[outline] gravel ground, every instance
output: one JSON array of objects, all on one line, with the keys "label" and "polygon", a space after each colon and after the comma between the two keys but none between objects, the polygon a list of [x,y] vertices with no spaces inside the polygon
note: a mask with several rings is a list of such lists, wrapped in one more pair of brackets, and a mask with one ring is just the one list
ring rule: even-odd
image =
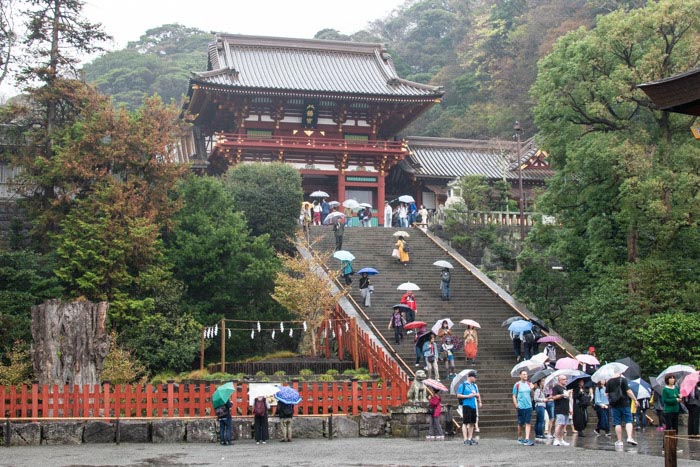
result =
[{"label": "gravel ground", "polygon": [[[663,465],[664,461],[659,450],[653,455],[646,454],[647,450],[640,439],[640,446],[616,451],[610,440],[596,440],[589,436],[583,444],[599,443],[592,447],[557,447],[541,444],[532,447],[520,446],[514,440],[498,438],[482,439],[478,446],[464,446],[460,439],[430,442],[405,439],[381,438],[365,438],[322,440],[298,439],[289,444],[273,440],[262,446],[248,440],[237,442],[232,446],[223,446],[216,444],[136,444],[20,447],[0,448],[0,466],[201,466],[234,464],[248,466],[256,465],[283,466],[416,466],[429,465],[440,466],[515,465],[519,467],[552,465],[601,466],[640,465],[646,466]],[[678,456],[678,466],[700,466],[700,456],[700,443],[695,442],[678,446],[685,449]]]}]

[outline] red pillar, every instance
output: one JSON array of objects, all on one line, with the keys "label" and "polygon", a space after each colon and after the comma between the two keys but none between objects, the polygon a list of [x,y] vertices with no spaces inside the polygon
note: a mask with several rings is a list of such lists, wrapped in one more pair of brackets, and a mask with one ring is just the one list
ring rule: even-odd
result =
[{"label": "red pillar", "polygon": [[[345,199],[345,191],[346,187],[345,182],[345,175],[344,170],[340,169],[337,179],[337,184],[338,200],[342,203]],[[342,213],[342,205],[339,209]]]},{"label": "red pillar", "polygon": [[377,195],[377,204],[376,208],[377,210],[378,226],[384,226],[384,213],[385,191],[385,176],[384,172],[380,172],[378,176]]}]

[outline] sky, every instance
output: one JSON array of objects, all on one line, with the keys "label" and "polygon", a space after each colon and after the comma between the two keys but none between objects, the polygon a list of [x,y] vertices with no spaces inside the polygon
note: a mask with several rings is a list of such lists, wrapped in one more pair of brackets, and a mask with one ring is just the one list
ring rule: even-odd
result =
[{"label": "sky", "polygon": [[148,29],[165,24],[176,23],[209,31],[224,32],[238,34],[275,36],[301,38],[312,38],[320,29],[331,28],[345,34],[350,34],[365,28],[370,21],[384,18],[393,10],[403,4],[403,0],[211,0],[85,0],[84,14],[90,21],[102,23],[108,33],[114,37],[118,48],[126,46],[127,42],[137,40]]},{"label": "sky", "polygon": [[[82,15],[91,22],[102,23],[105,31],[114,38],[113,43],[105,45],[107,50],[123,49],[129,41],[136,41],[149,29],[166,24],[177,23],[202,30],[238,34],[304,38],[312,38],[319,31],[326,28],[335,29],[344,34],[351,34],[363,29],[372,21],[385,18],[394,10],[403,4],[404,0],[212,0],[86,0]],[[0,97],[13,95],[18,92],[6,80],[0,88]]]}]

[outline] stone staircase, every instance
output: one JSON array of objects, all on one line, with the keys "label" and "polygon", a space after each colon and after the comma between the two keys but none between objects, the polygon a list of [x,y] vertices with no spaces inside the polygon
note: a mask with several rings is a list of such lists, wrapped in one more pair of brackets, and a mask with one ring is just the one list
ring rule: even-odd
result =
[{"label": "stone staircase", "polygon": [[[397,228],[345,228],[343,249],[351,252],[356,258],[352,265],[355,271],[365,267],[373,267],[381,273],[371,278],[375,288],[371,307],[363,307],[365,312],[391,345],[396,357],[402,361],[407,372],[413,375],[415,358],[412,336],[407,336],[400,345],[394,345],[393,330],[387,330],[393,304],[398,303],[403,293],[396,289],[399,284],[409,281],[417,284],[422,290],[415,292],[418,306],[416,319],[428,323],[428,329],[439,319],[450,318],[455,324],[452,333],[461,337],[466,327],[458,322],[466,317],[480,322],[478,355],[475,363],[468,365],[478,371],[478,381],[484,406],[480,413],[480,427],[499,432],[515,429],[516,412],[512,405],[511,392],[515,379],[510,377],[510,370],[516,362],[508,332],[501,324],[503,320],[518,314],[518,310],[509,304],[510,297],[497,293],[451,255],[448,248],[442,246],[418,229],[409,230],[409,240],[411,261],[408,267],[399,264],[391,255],[395,239],[393,235]],[[318,226],[311,229],[310,237],[313,250],[331,252],[335,249],[334,233],[330,227]],[[432,265],[436,260],[447,260],[453,264],[451,283],[451,300],[442,302],[440,292],[440,268]],[[457,373],[467,366],[462,348],[455,351]],[[352,286],[352,296],[358,304],[362,304],[358,286],[359,279],[355,274]],[[442,396],[445,404],[457,405],[456,396]],[[449,386],[444,365],[441,361],[440,373],[443,383]],[[341,262],[331,259],[330,269],[339,269]]]}]

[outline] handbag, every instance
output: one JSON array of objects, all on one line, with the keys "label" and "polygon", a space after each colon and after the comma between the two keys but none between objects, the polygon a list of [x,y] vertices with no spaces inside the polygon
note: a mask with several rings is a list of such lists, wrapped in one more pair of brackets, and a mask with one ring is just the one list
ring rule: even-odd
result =
[{"label": "handbag", "polygon": [[392,257],[397,258],[399,258],[399,253],[398,249],[394,248],[392,252]]}]

